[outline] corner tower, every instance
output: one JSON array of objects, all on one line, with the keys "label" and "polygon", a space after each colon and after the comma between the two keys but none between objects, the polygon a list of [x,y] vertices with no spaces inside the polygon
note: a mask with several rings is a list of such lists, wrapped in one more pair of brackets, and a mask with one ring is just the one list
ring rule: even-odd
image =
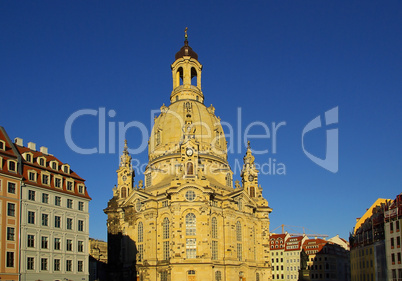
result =
[{"label": "corner tower", "polygon": [[[116,188],[113,197],[104,211],[108,216],[108,234],[114,246],[109,253],[109,261],[113,263],[114,271],[112,280],[120,281],[133,280],[133,268],[137,275],[137,280],[154,281],[189,280],[239,281],[250,280],[266,281],[271,280],[269,248],[269,214],[272,210],[262,195],[262,187],[258,186],[258,171],[255,166],[250,146],[247,150],[244,167],[241,175],[242,183],[237,180],[234,189],[233,182],[234,175],[227,161],[227,144],[220,120],[215,114],[215,109],[212,105],[207,108],[204,104],[204,96],[201,90],[201,74],[202,66],[198,60],[198,56],[189,45],[186,31],[184,45],[176,54],[175,60],[172,65],[173,89],[170,96],[170,104],[161,106],[159,115],[155,117],[154,124],[149,140],[148,155],[149,161],[144,173],[145,185],[140,181],[138,185],[128,191],[126,197],[121,196],[123,184]],[[128,170],[122,164],[117,174],[119,178]]]}]

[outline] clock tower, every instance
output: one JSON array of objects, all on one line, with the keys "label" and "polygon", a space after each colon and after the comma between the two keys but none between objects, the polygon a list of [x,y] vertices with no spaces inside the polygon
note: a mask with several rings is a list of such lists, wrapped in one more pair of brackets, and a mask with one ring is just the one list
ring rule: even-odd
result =
[{"label": "clock tower", "polygon": [[114,196],[121,200],[123,200],[130,195],[133,189],[133,183],[135,174],[134,173],[131,162],[132,158],[128,153],[127,140],[125,142],[123,153],[120,158],[120,164],[118,170],[117,169],[118,183],[116,187],[115,185],[114,192]]}]

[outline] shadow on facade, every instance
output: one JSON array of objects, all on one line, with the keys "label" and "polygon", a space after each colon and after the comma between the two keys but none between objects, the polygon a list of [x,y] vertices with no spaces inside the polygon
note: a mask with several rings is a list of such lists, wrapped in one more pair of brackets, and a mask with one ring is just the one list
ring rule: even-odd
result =
[{"label": "shadow on facade", "polygon": [[107,275],[108,281],[130,281],[137,280],[136,267],[136,262],[137,250],[136,243],[129,236],[123,235],[119,232],[120,233],[114,234],[108,233],[108,263],[107,267],[108,273]]},{"label": "shadow on facade", "polygon": [[312,255],[307,255],[304,250],[301,251],[300,262],[301,260],[299,275],[299,281],[307,281],[314,280],[319,281],[323,280],[336,281],[351,281],[350,266],[350,255],[348,251],[339,245],[335,244],[325,244],[321,250]]}]

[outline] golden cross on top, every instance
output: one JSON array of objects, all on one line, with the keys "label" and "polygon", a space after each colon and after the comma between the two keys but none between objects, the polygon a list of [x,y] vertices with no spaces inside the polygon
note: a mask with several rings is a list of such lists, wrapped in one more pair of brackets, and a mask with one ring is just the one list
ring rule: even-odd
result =
[{"label": "golden cross on top", "polygon": [[185,38],[186,40],[188,36],[187,33],[188,27],[186,27],[185,30]]}]

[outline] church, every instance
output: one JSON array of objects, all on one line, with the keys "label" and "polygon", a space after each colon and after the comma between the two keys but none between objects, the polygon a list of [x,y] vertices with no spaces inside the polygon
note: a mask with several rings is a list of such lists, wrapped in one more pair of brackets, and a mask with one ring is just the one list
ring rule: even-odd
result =
[{"label": "church", "polygon": [[134,173],[126,141],[117,172],[117,184],[113,189],[113,197],[104,211],[107,215],[108,241],[108,261],[111,280],[172,281],[264,281],[271,280],[271,270],[269,244],[269,215],[272,210],[262,195],[262,188],[259,184],[259,172],[256,167],[250,144],[248,145],[241,173],[241,182],[237,181],[233,182],[233,173],[227,161],[227,144],[222,126],[213,106],[205,106],[201,83],[202,66],[198,60],[198,55],[189,45],[186,31],[184,46],[175,54],[175,60],[171,66],[173,83],[169,106],[161,105],[159,116],[155,118],[154,125],[149,140],[148,155],[149,161],[144,174],[144,184],[142,180],[134,187]]}]

